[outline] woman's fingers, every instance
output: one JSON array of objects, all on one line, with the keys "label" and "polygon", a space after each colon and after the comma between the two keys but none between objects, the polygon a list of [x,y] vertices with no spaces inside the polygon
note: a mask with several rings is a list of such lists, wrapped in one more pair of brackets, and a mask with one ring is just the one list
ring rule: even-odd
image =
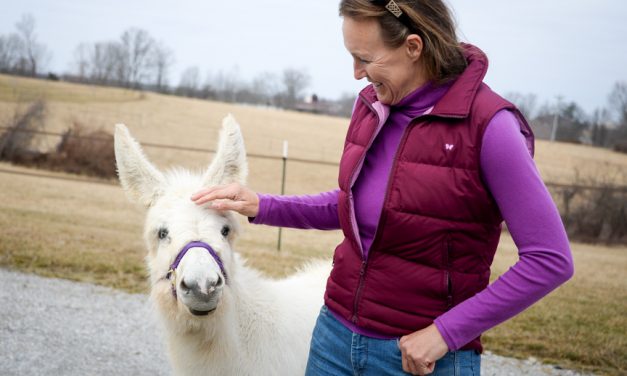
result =
[{"label": "woman's fingers", "polygon": [[197,200],[203,196],[215,190],[218,187],[212,187],[208,188],[204,188],[195,193],[190,197],[192,201],[196,201]]},{"label": "woman's fingers", "polygon": [[211,200],[210,207],[213,209],[222,211],[229,210],[238,211],[242,209],[242,205],[240,202],[229,200]]},{"label": "woman's fingers", "polygon": [[407,370],[413,374],[422,375],[427,375],[434,372],[436,360],[442,358],[448,350],[448,346],[440,334],[436,326],[433,324],[428,327],[402,337],[399,340],[399,347],[403,360],[403,368],[407,364]]},{"label": "woman's fingers", "polygon": [[198,205],[202,205],[206,203],[210,202],[211,208],[218,210],[232,210],[249,217],[256,217],[259,207],[259,200],[257,194],[251,190],[237,183],[233,183],[228,185],[216,186],[202,189],[191,196],[191,200]]},{"label": "woman's fingers", "polygon": [[212,201],[222,199],[227,199],[232,200],[236,198],[234,192],[233,188],[229,186],[215,186],[210,188],[204,189],[194,194],[191,198],[195,203],[199,205]]},{"label": "woman's fingers", "polygon": [[434,372],[435,366],[435,362],[430,362],[426,367],[426,374],[430,374]]},{"label": "woman's fingers", "polygon": [[402,360],[402,367],[404,371],[408,373],[412,373],[413,374],[412,370],[411,370],[407,361],[407,357],[405,356],[401,356]]},{"label": "woman's fingers", "polygon": [[420,369],[411,357],[407,357],[407,362],[409,370],[409,372],[413,375],[421,375],[420,370]]}]

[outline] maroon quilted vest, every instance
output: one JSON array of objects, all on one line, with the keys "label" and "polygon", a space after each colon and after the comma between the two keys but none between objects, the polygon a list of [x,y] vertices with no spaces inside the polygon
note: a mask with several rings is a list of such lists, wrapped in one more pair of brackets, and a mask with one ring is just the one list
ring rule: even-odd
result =
[{"label": "maroon quilted vest", "polygon": [[[496,112],[502,109],[510,109],[520,118],[523,132],[532,144],[533,136],[529,127],[514,105],[500,97],[482,82],[488,67],[486,56],[476,46],[464,45],[468,66],[430,113],[412,120],[402,136],[391,170],[379,223],[368,257],[364,260],[356,226],[351,188],[358,175],[366,153],[374,139],[379,119],[372,105],[378,98],[370,85],[360,93],[347,135],[339,172],[340,193],[338,207],[341,226],[345,237],[335,250],[333,269],[327,283],[325,303],[331,310],[360,327],[393,336],[402,336],[429,326],[438,316],[482,290],[488,285],[491,265],[500,238],[502,217],[494,200],[482,181],[480,169],[481,142],[486,126]],[[462,348],[483,351],[479,337]]]}]

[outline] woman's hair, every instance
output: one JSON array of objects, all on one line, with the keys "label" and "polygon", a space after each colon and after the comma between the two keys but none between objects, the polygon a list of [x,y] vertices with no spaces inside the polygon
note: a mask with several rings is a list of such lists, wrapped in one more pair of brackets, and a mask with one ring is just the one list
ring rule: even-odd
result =
[{"label": "woman's hair", "polygon": [[461,74],[467,65],[455,31],[455,23],[450,11],[443,0],[396,0],[395,2],[402,12],[406,15],[399,19],[389,10],[384,7],[389,1],[349,0],[341,0],[339,8],[340,16],[358,19],[373,19],[377,20],[381,28],[384,44],[391,48],[399,48],[410,34],[417,34],[423,39],[422,57],[426,74],[429,79],[442,83],[455,78]]}]

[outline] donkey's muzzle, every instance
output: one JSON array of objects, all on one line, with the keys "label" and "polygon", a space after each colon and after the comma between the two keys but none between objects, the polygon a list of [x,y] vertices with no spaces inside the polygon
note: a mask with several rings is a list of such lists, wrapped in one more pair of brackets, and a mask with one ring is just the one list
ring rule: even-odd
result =
[{"label": "donkey's muzzle", "polygon": [[213,310],[207,311],[199,311],[192,309],[188,310],[191,311],[189,312],[196,316],[207,316],[207,315],[215,310],[215,307]]},{"label": "donkey's muzzle", "polygon": [[216,309],[224,284],[224,280],[219,274],[217,279],[208,279],[200,282],[196,280],[188,281],[181,279],[179,286],[179,295],[183,302],[189,309],[192,314],[199,316],[206,315]]},{"label": "donkey's muzzle", "polygon": [[186,295],[190,295],[190,294],[200,300],[206,300],[210,299],[210,295],[218,289],[224,285],[223,279],[219,274],[216,280],[208,279],[202,282],[204,285],[203,287],[198,281],[194,280],[190,282],[182,279],[180,283],[180,291]]}]

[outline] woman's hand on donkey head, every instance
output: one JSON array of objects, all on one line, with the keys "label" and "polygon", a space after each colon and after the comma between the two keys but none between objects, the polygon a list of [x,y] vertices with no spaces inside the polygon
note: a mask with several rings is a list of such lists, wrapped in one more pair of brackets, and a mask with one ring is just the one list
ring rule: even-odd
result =
[{"label": "woman's hand on donkey head", "polygon": [[226,185],[220,185],[202,189],[191,196],[191,200],[198,205],[209,203],[209,208],[222,211],[227,210],[231,210],[239,213],[245,216],[252,217],[257,216],[259,209],[259,199],[257,194],[248,188],[238,183],[233,183]]}]

